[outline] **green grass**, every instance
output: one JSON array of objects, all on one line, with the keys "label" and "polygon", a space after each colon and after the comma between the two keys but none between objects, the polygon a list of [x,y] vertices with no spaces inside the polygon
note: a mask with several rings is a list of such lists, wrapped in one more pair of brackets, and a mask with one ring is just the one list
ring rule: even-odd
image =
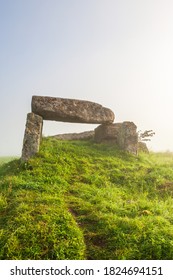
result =
[{"label": "green grass", "polygon": [[43,139],[40,151],[37,156],[26,163],[21,163],[19,159],[0,165],[0,259],[119,259],[137,259],[173,259],[173,157],[172,153],[158,154],[141,154],[137,157],[119,150],[114,145],[96,144],[89,141],[62,141],[47,138]]},{"label": "green grass", "polygon": [[0,157],[0,166],[3,164],[8,162],[16,158],[17,157],[4,156],[6,157]]}]

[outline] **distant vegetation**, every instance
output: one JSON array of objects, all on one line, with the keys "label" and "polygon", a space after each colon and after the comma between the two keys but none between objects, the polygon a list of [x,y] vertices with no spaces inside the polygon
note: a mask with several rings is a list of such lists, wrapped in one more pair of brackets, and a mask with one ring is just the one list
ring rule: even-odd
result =
[{"label": "distant vegetation", "polygon": [[124,152],[112,145],[100,144],[95,144],[90,141],[62,141],[49,138],[43,140],[39,154],[27,163],[22,163],[17,159],[0,166],[0,259],[116,259],[120,260],[125,259],[139,260],[144,259],[150,260],[155,259],[173,259],[173,157],[172,153],[162,154],[142,154],[134,156]]},{"label": "distant vegetation", "polygon": [[5,157],[0,157],[0,165],[1,165],[15,159],[16,158],[18,157],[13,157],[7,156]]}]

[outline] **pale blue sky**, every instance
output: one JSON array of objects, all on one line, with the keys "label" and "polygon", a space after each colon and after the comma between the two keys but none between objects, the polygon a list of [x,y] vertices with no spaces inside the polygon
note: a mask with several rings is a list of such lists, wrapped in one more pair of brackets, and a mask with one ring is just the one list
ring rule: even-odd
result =
[{"label": "pale blue sky", "polygon": [[[157,133],[149,145],[155,151],[173,150],[173,40],[173,0],[167,0],[24,0],[0,0],[0,119],[0,155],[20,155],[21,151],[25,126],[26,115],[31,109],[31,95],[43,95],[90,100],[101,104],[113,110],[116,117],[114,121],[118,122],[127,120],[132,121],[138,126],[138,130],[152,129]],[[44,134],[49,135],[70,132],[75,132],[93,129],[98,125],[82,125],[53,122],[44,122]]]}]

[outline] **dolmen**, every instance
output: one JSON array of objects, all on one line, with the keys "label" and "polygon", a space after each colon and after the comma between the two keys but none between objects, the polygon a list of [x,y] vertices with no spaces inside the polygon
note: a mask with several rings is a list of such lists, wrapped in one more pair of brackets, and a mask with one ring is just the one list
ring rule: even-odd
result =
[{"label": "dolmen", "polygon": [[43,121],[46,120],[75,123],[98,124],[100,126],[96,128],[94,132],[94,141],[98,143],[105,142],[114,142],[119,145],[119,147],[134,154],[138,153],[137,152],[137,135],[135,123],[129,122],[117,123],[113,123],[115,118],[114,113],[108,108],[106,108],[99,104],[89,101],[74,99],[61,98],[57,97],[37,96],[32,96],[31,109],[32,112],[27,114],[27,117],[23,144],[21,160],[24,161],[28,161],[32,157],[38,152],[42,136]]}]

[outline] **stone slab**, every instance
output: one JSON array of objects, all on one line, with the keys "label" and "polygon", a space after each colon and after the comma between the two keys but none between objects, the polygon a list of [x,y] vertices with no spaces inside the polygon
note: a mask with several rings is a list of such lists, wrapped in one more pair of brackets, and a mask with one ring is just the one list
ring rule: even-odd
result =
[{"label": "stone slab", "polygon": [[49,97],[45,96],[32,96],[32,112],[36,114],[41,116],[45,120],[49,120],[66,122],[79,123],[101,124],[108,123],[112,123],[115,117],[113,112],[110,109],[106,108],[99,104],[93,102],[82,100],[62,98]]},{"label": "stone slab", "polygon": [[94,131],[87,131],[83,132],[77,133],[72,133],[60,134],[52,136],[50,137],[60,140],[87,140],[94,139]]}]

